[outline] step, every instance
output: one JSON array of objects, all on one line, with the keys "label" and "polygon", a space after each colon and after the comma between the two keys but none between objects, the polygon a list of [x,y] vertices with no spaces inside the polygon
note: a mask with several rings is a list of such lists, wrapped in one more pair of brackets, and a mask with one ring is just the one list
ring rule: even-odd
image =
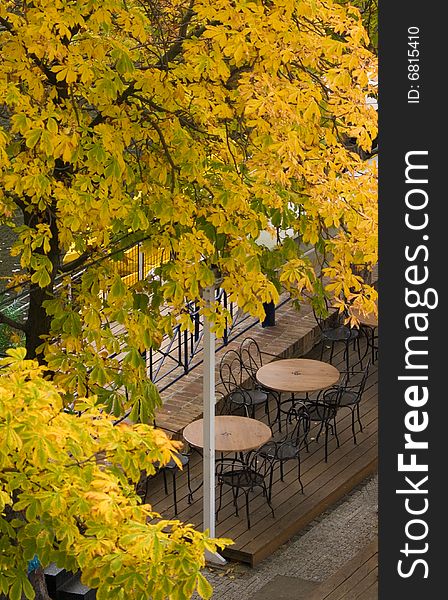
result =
[{"label": "step", "polygon": [[77,574],[57,589],[55,600],[95,600],[96,596],[96,591],[81,583],[79,574]]},{"label": "step", "polygon": [[44,570],[45,579],[49,595],[53,598],[56,598],[57,589],[74,577],[73,573],[69,572],[62,568],[58,567],[55,563],[52,563],[48,566]]}]

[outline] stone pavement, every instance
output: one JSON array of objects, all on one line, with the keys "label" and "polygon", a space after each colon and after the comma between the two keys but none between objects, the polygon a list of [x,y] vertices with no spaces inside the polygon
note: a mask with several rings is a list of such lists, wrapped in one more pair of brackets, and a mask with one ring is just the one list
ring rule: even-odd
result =
[{"label": "stone pavement", "polygon": [[375,476],[358,486],[338,503],[315,519],[304,532],[294,537],[254,569],[243,564],[229,563],[224,568],[206,568],[204,573],[214,587],[213,600],[305,600],[320,584],[332,575],[377,536],[377,507],[378,497],[377,490],[378,478]]}]

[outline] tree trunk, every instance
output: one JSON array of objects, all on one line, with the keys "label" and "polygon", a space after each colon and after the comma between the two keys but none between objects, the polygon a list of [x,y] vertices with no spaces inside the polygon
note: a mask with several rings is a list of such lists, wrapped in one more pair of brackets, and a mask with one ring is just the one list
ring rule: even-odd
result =
[{"label": "tree trunk", "polygon": [[[44,289],[34,285],[31,286],[28,312],[28,317],[26,327],[26,342],[27,358],[32,359],[36,358],[43,364],[44,358],[36,353],[37,348],[43,343],[42,337],[49,335],[51,326],[51,317],[48,316],[42,302],[53,298],[55,279],[59,265],[60,253],[58,232],[56,218],[50,215],[41,215],[40,223],[44,222],[49,225],[52,235],[50,242],[50,249],[46,256],[52,262],[51,282]],[[31,227],[35,226],[36,215],[24,213],[24,218],[25,224]]]},{"label": "tree trunk", "polygon": [[51,319],[47,314],[43,306],[43,302],[51,297],[52,285],[45,288],[35,288],[30,293],[26,337],[26,342],[27,358],[32,359],[36,358],[36,350],[38,346],[42,344],[42,336],[50,333]]},{"label": "tree trunk", "polygon": [[39,568],[29,574],[29,579],[36,593],[35,600],[52,600],[49,596],[45,579],[43,568],[39,567]]}]

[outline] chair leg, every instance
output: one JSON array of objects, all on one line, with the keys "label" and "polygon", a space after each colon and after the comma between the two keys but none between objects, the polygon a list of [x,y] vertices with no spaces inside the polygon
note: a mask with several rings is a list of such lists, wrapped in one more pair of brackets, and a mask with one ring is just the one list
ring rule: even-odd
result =
[{"label": "chair leg", "polygon": [[328,424],[325,428],[325,462],[328,462]]},{"label": "chair leg", "polygon": [[176,469],[172,469],[172,473],[173,491],[174,509],[174,513],[176,517],[178,513],[177,500],[177,495],[176,476]]},{"label": "chair leg", "polygon": [[316,441],[317,443],[324,427],[324,421],[321,421],[321,424],[318,432],[316,437]]},{"label": "chair leg", "polygon": [[268,493],[267,497],[269,502],[270,502],[272,494],[273,477],[273,473],[274,467],[272,464],[271,466],[269,478],[269,486]]},{"label": "chair leg", "polygon": [[271,421],[269,407],[269,395],[268,397],[265,404],[265,413],[266,413],[269,426],[271,426]]},{"label": "chair leg", "polygon": [[271,499],[269,495],[267,497],[267,502],[272,514],[272,517],[275,518],[274,510],[271,503]]},{"label": "chair leg", "polygon": [[188,497],[188,503],[191,504],[193,500],[193,493],[191,488],[191,484],[190,465],[188,461],[186,466],[187,468],[187,484],[189,492]]},{"label": "chair leg", "polygon": [[337,432],[336,419],[334,419],[333,422],[332,430],[332,434],[335,436],[337,444],[337,448],[341,447],[340,446],[340,444]]},{"label": "chair leg", "polygon": [[346,369],[347,375],[349,372],[349,342],[347,341],[345,342],[346,350],[345,348],[346,354]]},{"label": "chair leg", "polygon": [[363,361],[361,356],[361,352],[359,335],[358,333],[358,337],[356,339],[356,344],[358,357],[358,361],[360,366],[361,371],[363,368]]},{"label": "chair leg", "polygon": [[238,502],[239,489],[235,487],[233,489],[233,494],[235,510],[235,515],[239,517]]},{"label": "chair leg", "polygon": [[281,481],[284,481],[284,474],[283,461],[280,461],[280,466],[279,464],[280,470],[280,477]]},{"label": "chair leg", "polygon": [[164,482],[164,487],[165,493],[167,496],[168,492],[168,489],[166,473],[166,469],[162,469],[163,478]]},{"label": "chair leg", "polygon": [[354,409],[351,409],[352,417],[352,431],[354,444],[356,444],[357,443],[355,429],[355,414]]},{"label": "chair leg", "polygon": [[363,428],[362,423],[360,417],[360,411],[359,402],[356,406],[357,414],[357,419],[360,427],[360,431],[363,432]]},{"label": "chair leg", "polygon": [[303,484],[301,480],[301,465],[300,456],[297,457],[298,476],[298,480],[300,484],[301,488],[301,492],[304,493],[304,489]]},{"label": "chair leg", "polygon": [[320,360],[322,361],[323,356],[324,352],[324,349],[325,341],[326,340],[322,339],[321,344],[321,349]]},{"label": "chair leg", "polygon": [[251,527],[250,517],[249,502],[249,491],[245,491],[246,501],[246,515],[248,527],[249,530]]},{"label": "chair leg", "polygon": [[220,482],[219,487],[219,502],[218,507],[216,511],[216,520],[218,520],[218,515],[221,509],[222,503],[222,490],[223,486],[222,482]]}]

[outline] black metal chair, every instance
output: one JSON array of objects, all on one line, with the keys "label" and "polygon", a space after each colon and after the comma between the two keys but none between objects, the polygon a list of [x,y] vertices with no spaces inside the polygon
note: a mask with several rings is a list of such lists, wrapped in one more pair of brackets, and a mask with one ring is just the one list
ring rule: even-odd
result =
[{"label": "black metal chair", "polygon": [[[167,473],[170,473],[172,478],[173,499],[174,505],[174,513],[177,517],[178,512],[177,493],[177,485],[176,478],[179,471],[180,470],[178,465],[174,459],[170,459],[170,461],[161,467],[157,462],[153,464],[155,465],[157,472],[161,472],[163,477],[165,494],[169,494],[167,477]],[[190,504],[193,498],[193,492],[191,488],[190,467],[190,452],[178,452],[176,455],[182,466],[182,470],[186,469],[187,475],[187,483],[189,492],[188,497],[188,503]],[[147,476],[145,498],[146,499],[148,492],[149,480],[152,478]]]},{"label": "black metal chair", "polygon": [[220,381],[225,391],[226,398],[225,405],[230,405],[230,412],[235,408],[242,408],[246,416],[255,418],[255,410],[258,405],[265,405],[266,412],[269,413],[268,400],[268,392],[258,389],[247,389],[242,386],[245,372],[242,365],[240,353],[235,350],[228,350],[223,356],[221,360],[219,369],[220,375]]},{"label": "black metal chair", "polygon": [[[336,422],[336,417],[338,409],[338,395],[333,395],[330,397],[326,398],[326,392],[323,393],[322,400],[309,401],[306,406],[310,423],[316,423],[321,425],[316,436],[316,442],[318,442],[323,429],[325,434],[325,462],[328,462],[328,434],[330,430],[336,439],[338,449],[340,445],[337,433]],[[291,412],[297,410],[292,407]]]},{"label": "black metal chair", "polygon": [[374,364],[378,357],[378,331],[377,327],[373,327],[373,326],[361,323],[360,326],[360,331],[363,332],[367,340],[367,354],[370,348],[371,354],[371,364]]},{"label": "black metal chair", "polygon": [[223,485],[231,486],[235,511],[235,515],[239,517],[238,501],[238,497],[241,491],[245,496],[246,514],[248,529],[251,529],[250,510],[250,493],[257,488],[261,489],[273,516],[275,516],[266,482],[267,476],[271,481],[273,465],[271,461],[254,453],[249,456],[247,462],[239,459],[225,459],[217,464],[216,471],[217,481],[219,488],[219,504],[216,513],[216,519],[222,507]]},{"label": "black metal chair", "polygon": [[[308,441],[307,437],[310,429],[310,421],[308,411],[304,405],[300,406],[296,405],[290,412],[287,417],[286,424],[286,433],[280,438],[276,440],[271,440],[258,449],[256,453],[260,456],[269,459],[274,467],[277,462],[280,468],[280,480],[284,481],[284,463],[290,460],[297,460],[298,478],[301,488],[302,494],[304,489],[301,479],[301,459],[300,454],[305,447],[308,451]],[[272,479],[273,471],[272,469],[269,484],[269,496],[271,499],[272,489]]]},{"label": "black metal chair", "polygon": [[[327,389],[322,396],[323,401],[333,404],[337,404],[339,410],[346,408],[351,411],[352,430],[353,440],[356,445],[357,442],[355,428],[355,411],[361,433],[363,428],[360,416],[360,404],[366,385],[371,364],[371,360],[369,359],[364,371],[351,372],[349,376],[346,373],[342,383]],[[361,375],[360,381],[355,384],[349,384],[349,378],[353,382],[353,376],[357,374]]]},{"label": "black metal chair", "polygon": [[[251,384],[251,388],[254,390],[260,390],[273,398],[277,406],[277,419],[280,412],[280,408],[281,396],[279,392],[265,388],[257,381],[256,374],[259,368],[263,366],[263,362],[262,353],[257,342],[252,337],[246,337],[239,346],[239,352],[243,369],[249,377]],[[269,426],[271,423],[269,409],[269,404],[267,401],[267,413]],[[281,423],[279,419],[279,429],[281,432]]]},{"label": "black metal chair", "polygon": [[342,343],[345,345],[344,353],[346,364],[347,373],[350,368],[349,351],[351,343],[355,343],[357,348],[358,356],[358,361],[360,364],[362,360],[359,339],[359,329],[351,328],[344,324],[345,317],[344,313],[336,315],[336,322],[330,326],[326,320],[330,312],[330,308],[325,298],[326,309],[325,316],[319,315],[313,306],[313,313],[321,334],[321,343],[322,341],[320,360],[322,360],[326,343],[330,345],[330,353],[329,362],[331,363],[333,359],[335,344]]}]

